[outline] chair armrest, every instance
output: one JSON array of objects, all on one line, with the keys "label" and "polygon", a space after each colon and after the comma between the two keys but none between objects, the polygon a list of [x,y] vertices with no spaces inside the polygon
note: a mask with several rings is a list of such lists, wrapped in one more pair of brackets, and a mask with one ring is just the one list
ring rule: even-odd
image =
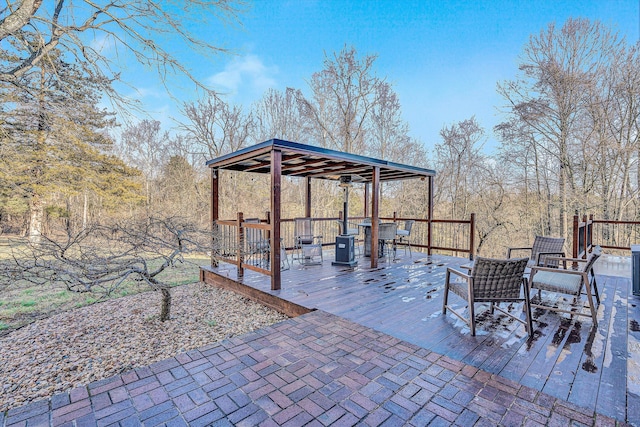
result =
[{"label": "chair armrest", "polygon": [[[545,260],[549,260],[566,261],[564,252],[541,252],[536,255],[535,265],[540,266],[540,260],[541,256],[545,256]],[[548,255],[556,255],[555,257]]]},{"label": "chair armrest", "polygon": [[469,279],[472,277],[468,274],[461,272],[450,267],[448,267],[447,270],[448,273],[454,274],[468,280]]},{"label": "chair armrest", "polygon": [[549,257],[549,259],[560,260],[558,261],[575,262],[586,262],[589,260],[587,259],[576,258],[560,257]]},{"label": "chair armrest", "polygon": [[527,250],[531,251],[532,249],[532,247],[511,247],[507,249],[507,258],[511,258],[511,252],[517,250]]}]

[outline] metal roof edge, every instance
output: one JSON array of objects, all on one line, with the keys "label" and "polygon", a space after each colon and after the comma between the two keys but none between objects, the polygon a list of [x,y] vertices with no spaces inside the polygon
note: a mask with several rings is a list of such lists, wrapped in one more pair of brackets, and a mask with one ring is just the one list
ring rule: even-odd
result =
[{"label": "metal roof edge", "polygon": [[298,152],[302,152],[324,157],[330,157],[339,160],[345,160],[356,163],[360,163],[365,165],[392,168],[398,170],[404,170],[413,173],[428,176],[436,176],[435,170],[428,169],[415,166],[402,164],[351,153],[347,153],[321,147],[290,141],[279,139],[271,139],[261,143],[224,155],[206,162],[207,167],[217,163],[223,163],[227,160],[250,153],[254,151],[261,151],[270,146],[273,148],[289,149]]}]

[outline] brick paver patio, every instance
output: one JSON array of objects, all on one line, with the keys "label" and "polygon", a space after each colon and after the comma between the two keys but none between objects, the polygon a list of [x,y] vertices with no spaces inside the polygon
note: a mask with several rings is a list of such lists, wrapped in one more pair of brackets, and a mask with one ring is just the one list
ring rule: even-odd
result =
[{"label": "brick paver patio", "polygon": [[76,389],[0,414],[0,426],[186,426],[234,425],[243,426],[348,426],[501,425],[615,426],[623,424],[548,395],[322,311],[316,311],[246,335],[184,353],[172,358]]}]

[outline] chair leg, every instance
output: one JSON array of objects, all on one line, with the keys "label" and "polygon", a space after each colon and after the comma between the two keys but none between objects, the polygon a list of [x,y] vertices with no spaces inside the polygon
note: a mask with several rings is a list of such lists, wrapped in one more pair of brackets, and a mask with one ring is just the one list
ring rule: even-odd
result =
[{"label": "chair leg", "polygon": [[594,305],[593,297],[590,284],[589,283],[587,278],[587,283],[585,284],[588,302],[592,317],[594,326],[597,326],[597,313],[596,309]]},{"label": "chair leg", "polygon": [[448,271],[446,272],[445,281],[445,287],[444,291],[443,302],[442,313],[446,315],[448,300],[449,288],[450,272]]},{"label": "chair leg", "polygon": [[525,284],[524,292],[524,296],[525,300],[523,310],[525,311],[526,321],[527,322],[526,327],[529,337],[532,337],[533,335],[532,316],[531,311],[530,298],[528,290],[526,285]]},{"label": "chair leg", "polygon": [[475,317],[474,303],[470,298],[469,301],[469,305],[470,325],[471,335],[474,336],[476,335],[475,326],[476,326]]},{"label": "chair leg", "polygon": [[596,298],[597,304],[600,305],[599,291],[598,290],[595,275],[594,273],[592,285],[594,294]]}]

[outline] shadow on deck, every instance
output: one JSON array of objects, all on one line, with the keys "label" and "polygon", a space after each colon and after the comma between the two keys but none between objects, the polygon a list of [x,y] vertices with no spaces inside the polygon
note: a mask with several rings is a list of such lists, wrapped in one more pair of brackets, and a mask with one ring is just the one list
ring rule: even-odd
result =
[{"label": "shadow on deck", "polygon": [[[291,269],[282,272],[282,290],[271,291],[269,277],[248,271],[240,281],[234,266],[223,264],[216,268],[203,267],[203,276],[206,282],[230,288],[294,316],[316,309],[322,310],[508,379],[577,405],[634,425],[640,425],[640,298],[631,295],[631,281],[626,268],[605,260],[596,271],[602,302],[598,310],[599,323],[596,329],[588,318],[571,319],[568,315],[537,309],[533,312],[534,332],[532,339],[528,337],[523,325],[509,320],[506,316],[494,316],[480,308],[478,312],[477,336],[471,336],[468,327],[451,314],[442,317],[441,308],[446,268],[468,264],[468,259],[415,253],[412,258],[405,256],[393,262],[381,262],[376,270],[368,267],[368,258],[360,258],[359,265],[352,268],[331,265],[332,253],[326,253],[324,265],[303,267],[295,263]],[[466,302],[452,294],[451,300],[462,311]],[[521,312],[521,307],[514,303],[512,310]]]}]

